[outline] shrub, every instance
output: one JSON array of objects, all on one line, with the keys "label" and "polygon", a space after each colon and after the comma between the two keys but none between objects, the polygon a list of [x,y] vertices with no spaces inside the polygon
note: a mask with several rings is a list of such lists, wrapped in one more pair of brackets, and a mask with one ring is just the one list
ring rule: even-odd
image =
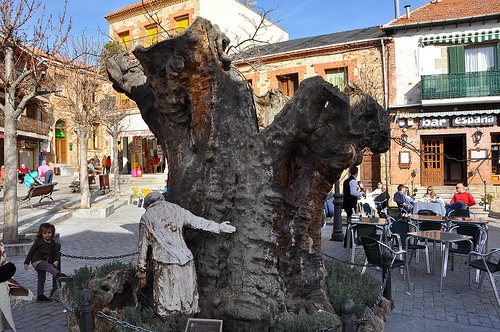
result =
[{"label": "shrub", "polygon": [[[137,307],[127,307],[123,308],[123,321],[133,325],[138,326],[153,331],[184,332],[188,320],[187,316],[182,315],[178,316],[170,316],[162,323],[156,316],[154,312],[151,308],[145,308],[140,305]],[[128,332],[130,330],[115,324],[113,329],[117,332]]]},{"label": "shrub", "polygon": [[371,307],[376,303],[380,290],[381,283],[375,277],[368,273],[361,274],[359,270],[352,268],[345,263],[331,260],[325,260],[325,266],[328,272],[328,277],[327,281],[330,300],[337,313],[340,315],[340,308],[342,301],[349,299],[355,303],[356,316],[360,316],[365,307]]},{"label": "shrub", "polygon": [[73,275],[73,281],[66,283],[66,286],[69,290],[69,298],[78,303],[79,298],[79,294],[84,287],[91,279],[95,277],[102,278],[106,276],[111,272],[115,270],[126,269],[124,268],[132,267],[132,263],[126,264],[116,261],[97,267],[97,268],[85,266],[79,269],[77,269]]}]

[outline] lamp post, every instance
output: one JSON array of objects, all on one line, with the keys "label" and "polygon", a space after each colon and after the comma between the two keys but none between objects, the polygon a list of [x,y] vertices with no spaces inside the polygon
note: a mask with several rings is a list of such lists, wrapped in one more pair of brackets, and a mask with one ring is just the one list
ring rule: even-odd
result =
[{"label": "lamp post", "polygon": [[331,241],[338,241],[340,242],[344,240],[343,232],[342,227],[342,218],[341,214],[342,210],[343,196],[340,192],[340,185],[338,179],[335,183],[334,201],[333,199],[334,207],[334,220]]}]

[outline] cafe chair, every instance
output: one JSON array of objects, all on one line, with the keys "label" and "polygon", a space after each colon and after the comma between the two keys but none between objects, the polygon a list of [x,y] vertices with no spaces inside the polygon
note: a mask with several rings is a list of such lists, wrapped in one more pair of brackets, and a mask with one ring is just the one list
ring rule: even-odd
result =
[{"label": "cafe chair", "polygon": [[456,210],[452,210],[446,215],[452,217],[454,216],[459,217],[471,217],[471,214],[474,218],[476,217],[474,212],[470,211],[467,209],[454,209]]},{"label": "cafe chair", "polygon": [[458,225],[451,228],[450,231],[452,233],[471,236],[472,238],[471,240],[459,241],[453,243],[449,250],[450,257],[451,261],[451,269],[454,270],[454,257],[456,254],[461,255],[468,255],[471,251],[482,253],[487,239],[487,234],[486,230],[481,227],[477,225]]},{"label": "cafe chair", "polygon": [[407,219],[406,218],[406,211],[398,207],[387,207],[386,209],[381,212],[385,215],[383,216],[389,216],[395,220]]},{"label": "cafe chair", "polygon": [[[416,261],[418,264],[418,250],[425,250],[427,273],[430,273],[429,253],[428,246],[423,244],[419,243],[419,238],[413,237],[408,244],[408,247],[406,247],[406,241],[409,232],[418,231],[418,228],[414,225],[405,221],[400,220],[398,221],[392,221],[389,225],[389,235],[391,242],[399,248],[399,251],[408,251],[413,250],[416,256]],[[409,258],[409,263],[411,263],[411,254]]]},{"label": "cafe chair", "polygon": [[444,226],[441,222],[442,221],[425,220],[421,220],[417,225],[418,229],[421,231],[440,230],[441,230],[445,227]]},{"label": "cafe chair", "polygon": [[144,198],[151,192],[151,190],[147,188],[143,188],[145,189],[142,189],[142,194]]},{"label": "cafe chair", "polygon": [[[379,241],[374,238],[362,236],[361,239],[364,251],[367,258],[367,263],[379,267],[383,267],[382,253],[387,251],[391,253],[393,257],[390,268],[403,267],[403,269],[406,265],[406,251],[404,250],[395,251],[385,244]],[[409,287],[410,280],[409,271],[405,267],[406,273],[406,283],[407,291],[410,292],[410,285]],[[399,256],[401,258],[396,258]]]},{"label": "cafe chair", "polygon": [[[500,248],[493,248],[490,252],[483,254],[473,251],[469,253],[466,265],[460,283],[458,287],[458,292],[460,291],[466,274],[468,274],[470,269],[476,269],[483,272],[487,273],[493,288],[497,301],[500,307],[500,299],[498,291],[495,282],[494,273],[500,272]],[[481,287],[484,277],[484,273],[481,276],[478,287],[479,288]],[[470,284],[470,274],[469,277],[469,286]],[[473,257],[477,257],[474,260]]]},{"label": "cafe chair", "polygon": [[384,233],[384,229],[380,226],[371,224],[353,224],[350,229],[351,235],[351,263],[354,263],[355,257],[355,252],[356,246],[360,246],[362,245],[361,241],[361,237],[369,237],[381,240]]},{"label": "cafe chair", "polygon": [[417,211],[417,214],[420,215],[430,216],[434,216],[438,215],[434,212],[435,211],[429,210],[424,209],[422,210]]}]

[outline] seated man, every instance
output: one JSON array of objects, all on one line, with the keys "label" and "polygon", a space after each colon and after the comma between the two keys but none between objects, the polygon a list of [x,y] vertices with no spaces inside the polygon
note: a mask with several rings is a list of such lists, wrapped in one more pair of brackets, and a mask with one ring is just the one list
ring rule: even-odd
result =
[{"label": "seated man", "polygon": [[23,183],[24,181],[25,176],[29,173],[30,173],[29,169],[24,165],[26,164],[21,164],[21,166],[18,170],[18,177],[19,183]]},{"label": "seated man", "polygon": [[414,200],[409,196],[405,193],[405,185],[401,184],[399,185],[398,186],[398,192],[395,193],[393,198],[399,207],[405,210],[410,213],[414,210],[413,209]]},{"label": "seated man", "polygon": [[466,192],[465,192],[463,183],[458,183],[456,186],[456,190],[457,192],[453,197],[449,204],[446,204],[445,209],[446,207],[446,215],[448,215],[452,210],[461,209],[467,209],[471,206],[475,205],[476,203],[474,199],[470,193]]}]

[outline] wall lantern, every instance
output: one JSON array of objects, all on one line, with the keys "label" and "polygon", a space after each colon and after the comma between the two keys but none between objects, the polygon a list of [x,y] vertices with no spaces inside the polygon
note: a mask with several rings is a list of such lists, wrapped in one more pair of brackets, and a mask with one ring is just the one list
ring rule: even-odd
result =
[{"label": "wall lantern", "polygon": [[400,144],[404,147],[405,147],[408,141],[408,136],[404,130],[403,133],[401,135],[402,144]]},{"label": "wall lantern", "polygon": [[479,130],[479,127],[474,134],[472,136],[474,144],[478,144],[481,141],[483,133]]}]

